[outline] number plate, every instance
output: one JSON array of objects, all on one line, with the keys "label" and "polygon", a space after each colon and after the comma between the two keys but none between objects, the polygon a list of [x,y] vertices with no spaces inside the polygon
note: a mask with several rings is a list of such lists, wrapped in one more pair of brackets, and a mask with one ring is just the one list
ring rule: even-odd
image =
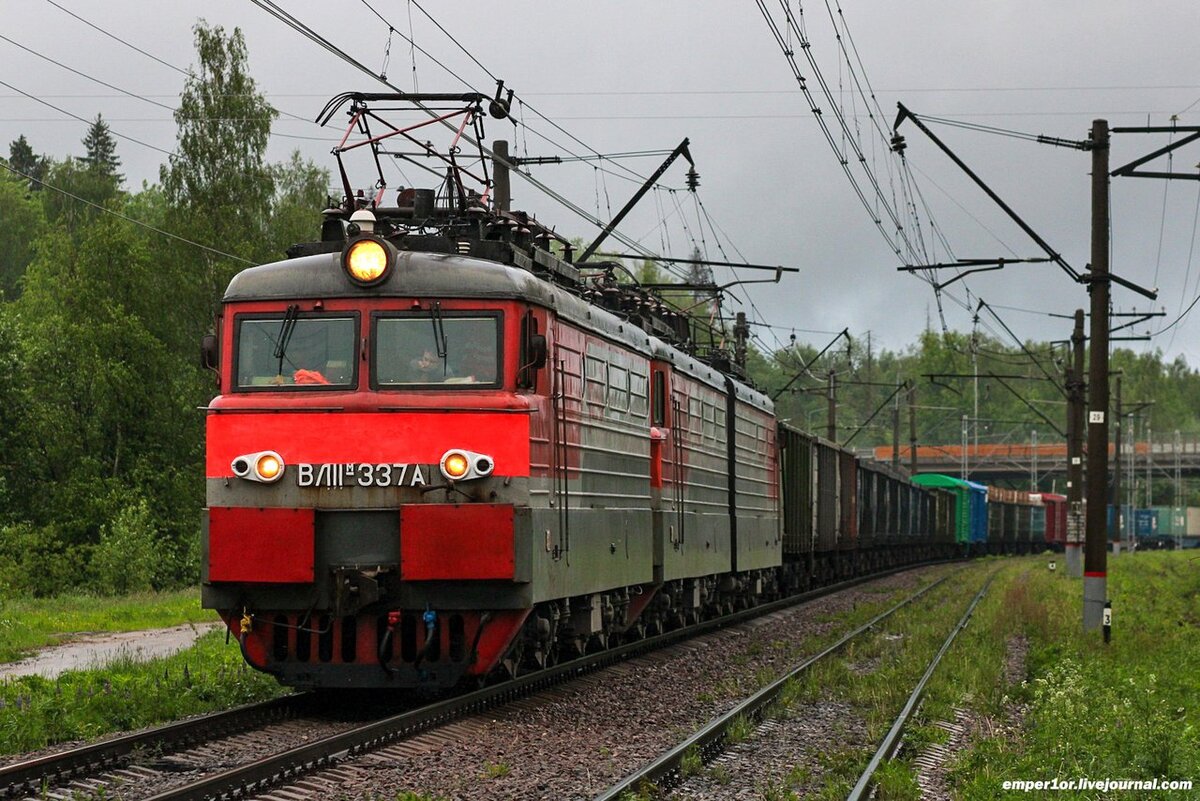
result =
[{"label": "number plate", "polygon": [[435,466],[401,463],[302,464],[295,465],[297,486],[302,488],[391,487],[420,487],[428,485],[427,477],[431,475]]}]

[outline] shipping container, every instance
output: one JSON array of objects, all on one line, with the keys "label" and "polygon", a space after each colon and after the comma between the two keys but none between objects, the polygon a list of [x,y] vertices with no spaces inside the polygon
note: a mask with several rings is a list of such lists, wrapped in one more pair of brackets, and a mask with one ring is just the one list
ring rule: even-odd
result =
[{"label": "shipping container", "polygon": [[951,492],[955,497],[954,521],[955,541],[963,544],[987,542],[988,532],[988,517],[987,486],[939,474],[916,474],[912,479],[914,483],[927,487],[937,487]]}]

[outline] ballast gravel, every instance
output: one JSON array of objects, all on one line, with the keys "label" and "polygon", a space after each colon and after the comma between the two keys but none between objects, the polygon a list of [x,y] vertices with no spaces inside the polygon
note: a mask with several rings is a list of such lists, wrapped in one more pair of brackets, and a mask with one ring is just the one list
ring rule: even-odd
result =
[{"label": "ballast gravel", "polygon": [[[304,798],[394,798],[405,791],[432,799],[589,799],[671,747],[693,731],[779,675],[806,654],[798,644],[810,637],[851,628],[830,618],[864,604],[875,604],[912,591],[948,570],[941,566],[910,570],[695,639],[583,677],[533,696],[345,762],[258,798],[297,801]],[[779,760],[796,764],[799,752],[815,754],[854,725],[829,704],[791,715],[793,733],[780,742]],[[716,787],[712,798],[729,798],[728,787]]]}]

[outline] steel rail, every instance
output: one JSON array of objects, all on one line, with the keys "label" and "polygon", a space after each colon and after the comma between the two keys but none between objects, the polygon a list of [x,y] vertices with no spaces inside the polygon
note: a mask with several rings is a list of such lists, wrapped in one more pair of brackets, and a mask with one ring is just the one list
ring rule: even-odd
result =
[{"label": "steel rail", "polygon": [[595,797],[593,801],[616,801],[628,793],[636,793],[639,788],[648,784],[660,790],[670,786],[680,777],[682,764],[686,755],[695,750],[699,752],[703,761],[708,761],[723,749],[729,729],[738,718],[755,719],[778,697],[787,683],[826,657],[832,654],[900,609],[915,601],[951,577],[944,576],[864,623],[818,653],[800,662],[774,681],[713,720],[652,762],[631,773]]},{"label": "steel rail", "polygon": [[44,782],[72,778],[117,765],[133,754],[148,748],[161,749],[164,745],[186,747],[214,737],[247,730],[262,723],[285,719],[294,715],[301,707],[315,699],[311,693],[291,695],[171,723],[166,725],[124,735],[101,742],[0,767],[0,799],[27,793],[39,793]]},{"label": "steel rail", "polygon": [[971,602],[956,626],[951,631],[939,650],[933,658],[899,714],[857,782],[855,786],[847,797],[847,801],[862,801],[869,797],[872,776],[885,759],[891,759],[898,749],[904,729],[916,710],[923,695],[926,686],[943,657],[959,634],[967,625],[975,609],[982,599],[998,572],[994,570]]},{"label": "steel rail", "polygon": [[198,801],[263,792],[275,785],[364,752],[370,751],[471,714],[501,705],[561,682],[671,644],[897,573],[953,561],[943,559],[916,563],[847,580],[690,626],[582,657],[489,687],[398,714],[294,748],[150,797],[143,801]]}]

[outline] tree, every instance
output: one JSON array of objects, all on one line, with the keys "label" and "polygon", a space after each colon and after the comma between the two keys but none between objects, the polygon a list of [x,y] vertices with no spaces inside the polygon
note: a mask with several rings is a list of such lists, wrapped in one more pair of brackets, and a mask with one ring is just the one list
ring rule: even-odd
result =
[{"label": "tree", "polygon": [[301,158],[299,151],[293,151],[289,162],[272,165],[270,169],[275,191],[271,206],[269,233],[272,251],[280,257],[291,244],[311,241],[317,238],[321,222],[321,210],[327,205],[330,180],[329,171]]},{"label": "tree", "polygon": [[168,578],[187,539],[195,533],[195,513],[202,500],[203,484],[194,477],[201,460],[202,418],[194,414],[196,369],[168,346],[174,308],[163,303],[173,287],[173,276],[133,225],[105,214],[93,220],[77,238],[58,228],[40,238],[22,296],[0,314],[0,342],[14,366],[4,372],[20,380],[0,383],[0,399],[5,405],[0,482],[7,508],[0,518],[32,525],[36,531],[52,532],[62,548],[78,547],[84,555],[102,541],[102,533],[128,529],[130,517],[148,501],[154,522],[153,532],[139,531],[158,540],[158,555],[166,554]]},{"label": "tree", "polygon": [[45,225],[41,205],[37,198],[30,196],[28,180],[0,169],[0,219],[3,223],[0,227],[0,299],[11,299],[17,296],[21,279],[33,256],[33,243]]},{"label": "tree", "polygon": [[[175,117],[178,128],[176,151],[159,173],[168,208],[168,226],[180,235],[244,259],[261,260],[269,253],[267,229],[274,190],[272,176],[264,161],[272,121],[277,113],[260,93],[248,71],[246,43],[239,28],[227,35],[222,26],[211,27],[201,20],[194,28],[199,64],[186,82]],[[181,306],[191,312],[183,330],[194,342],[211,323],[213,306],[240,265],[239,261],[190,247],[177,247],[174,260],[179,268]]]},{"label": "tree", "polygon": [[29,179],[29,189],[40,189],[40,181],[44,178],[48,165],[48,159],[44,156],[39,156],[35,154],[23,133],[18,139],[10,143],[9,165]]},{"label": "tree", "polygon": [[42,193],[42,204],[49,224],[60,226],[72,236],[79,236],[90,223],[103,213],[99,208],[115,201],[120,204],[121,194],[117,177],[88,166],[83,159],[68,159],[50,164],[46,174],[46,182],[59,190]]},{"label": "tree", "polygon": [[116,154],[116,142],[107,124],[98,113],[82,142],[86,149],[86,154],[82,159],[89,169],[112,179],[115,184],[119,185],[123,180],[124,176],[118,173],[117,169],[121,164],[121,160]]}]

